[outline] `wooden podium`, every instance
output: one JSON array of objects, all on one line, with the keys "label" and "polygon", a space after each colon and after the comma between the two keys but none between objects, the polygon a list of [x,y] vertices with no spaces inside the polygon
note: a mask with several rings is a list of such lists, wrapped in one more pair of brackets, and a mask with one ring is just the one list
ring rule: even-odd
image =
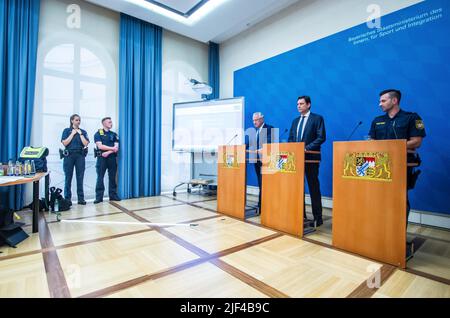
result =
[{"label": "wooden podium", "polygon": [[407,194],[407,149],[405,140],[385,140],[379,141],[333,142],[333,245],[338,248],[376,260],[404,268],[406,267],[406,216]]},{"label": "wooden podium", "polygon": [[219,146],[218,153],[218,176],[217,199],[217,208],[218,212],[234,217],[245,219],[246,189],[246,145],[232,145],[230,146]]},{"label": "wooden podium", "polygon": [[294,235],[299,237],[303,237],[304,189],[304,166],[305,154],[304,143],[280,143],[278,144],[264,144],[262,158],[262,190],[261,223],[265,226]]}]

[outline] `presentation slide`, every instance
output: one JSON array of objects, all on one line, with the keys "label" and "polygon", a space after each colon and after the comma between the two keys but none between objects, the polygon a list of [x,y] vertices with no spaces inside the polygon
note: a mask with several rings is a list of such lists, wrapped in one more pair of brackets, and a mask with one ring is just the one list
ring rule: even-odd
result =
[{"label": "presentation slide", "polygon": [[[401,108],[407,111],[416,112],[422,117],[427,135],[419,151],[422,161],[421,172],[415,189],[409,192],[412,209],[450,214],[448,199],[450,195],[450,140],[448,136],[448,119],[450,100],[449,90],[450,86],[450,0],[428,0],[382,17],[379,26],[365,23],[239,70],[234,73],[234,96],[244,96],[246,101],[245,128],[252,127],[251,114],[256,111],[263,111],[266,122],[282,130],[290,128],[292,120],[299,116],[297,109],[297,96],[308,95],[312,98],[312,112],[320,114],[324,117],[327,137],[322,149],[322,161],[320,165],[320,182],[323,196],[332,197],[332,159],[334,141],[346,141],[353,129],[359,122],[363,122],[350,140],[363,140],[368,133],[373,118],[384,114],[379,106],[379,92],[385,89],[395,88],[402,91]],[[253,167],[248,167],[248,181],[250,185],[256,186],[257,182]]]},{"label": "presentation slide", "polygon": [[203,151],[217,151],[219,145],[238,145],[243,143],[244,133],[244,98],[233,98],[220,100],[180,103],[174,104],[173,115],[173,150],[178,151],[200,152]]}]

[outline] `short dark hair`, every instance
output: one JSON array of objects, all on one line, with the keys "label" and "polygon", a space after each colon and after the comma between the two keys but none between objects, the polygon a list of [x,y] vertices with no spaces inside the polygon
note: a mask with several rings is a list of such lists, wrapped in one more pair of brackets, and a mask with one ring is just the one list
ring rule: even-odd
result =
[{"label": "short dark hair", "polygon": [[111,120],[111,117],[106,117],[101,120],[102,124],[103,124],[105,120]]},{"label": "short dark hair", "polygon": [[301,100],[299,99],[304,99],[307,104],[311,104],[311,98],[308,96],[302,96],[298,97],[297,101]]},{"label": "short dark hair", "polygon": [[398,102],[399,105],[402,97],[401,91],[394,89],[388,89],[383,91],[382,91],[379,96],[381,97],[382,95],[389,94],[390,98],[397,98]]}]

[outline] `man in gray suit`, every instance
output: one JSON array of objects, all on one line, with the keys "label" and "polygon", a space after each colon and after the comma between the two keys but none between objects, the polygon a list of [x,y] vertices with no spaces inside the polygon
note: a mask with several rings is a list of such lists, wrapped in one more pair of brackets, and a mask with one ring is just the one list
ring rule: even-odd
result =
[{"label": "man in gray suit", "polygon": [[[272,139],[272,132],[273,126],[266,124],[264,119],[264,115],[260,112],[255,112],[253,115],[253,124],[256,130],[256,147],[253,147],[257,150],[262,150],[264,144],[271,143]],[[259,194],[258,209],[257,214],[260,214],[261,204],[262,181],[261,170],[262,164],[261,159],[261,155],[258,151],[257,156],[257,160],[254,164],[255,171],[258,180]]]}]

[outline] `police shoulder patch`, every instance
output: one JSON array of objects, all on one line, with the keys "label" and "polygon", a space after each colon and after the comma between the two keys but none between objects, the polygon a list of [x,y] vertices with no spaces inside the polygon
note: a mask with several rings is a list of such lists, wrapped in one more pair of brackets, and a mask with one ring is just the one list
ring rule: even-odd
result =
[{"label": "police shoulder patch", "polygon": [[423,130],[424,128],[424,124],[422,120],[416,120],[415,123],[416,128],[420,130]]},{"label": "police shoulder patch", "polygon": [[99,133],[102,137],[104,134],[104,130],[103,129],[99,129]]}]

